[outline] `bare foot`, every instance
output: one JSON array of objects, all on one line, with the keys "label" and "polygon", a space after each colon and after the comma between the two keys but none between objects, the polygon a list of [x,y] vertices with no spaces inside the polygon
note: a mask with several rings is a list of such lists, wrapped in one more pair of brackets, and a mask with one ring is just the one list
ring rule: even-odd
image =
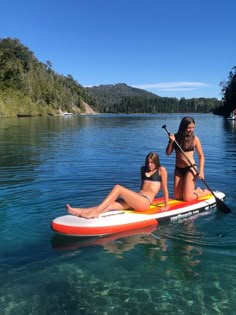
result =
[{"label": "bare foot", "polygon": [[198,187],[198,188],[195,189],[193,194],[196,195],[197,198],[195,199],[198,199],[202,197],[204,197],[210,194],[210,191],[207,189],[202,189]]},{"label": "bare foot", "polygon": [[195,190],[195,192],[199,192],[197,193],[204,191],[199,187],[198,186]]},{"label": "bare foot", "polygon": [[84,218],[89,219],[98,217],[100,213],[97,213],[96,209],[98,208],[94,207],[94,208],[84,210],[83,212],[82,210],[80,216]]},{"label": "bare foot", "polygon": [[82,209],[78,208],[73,208],[68,204],[67,203],[66,208],[68,212],[69,213],[74,215],[79,216],[81,215]]},{"label": "bare foot", "polygon": [[205,196],[211,194],[211,193],[208,189],[204,189],[203,192],[203,196]]},{"label": "bare foot", "polygon": [[68,212],[69,213],[73,215],[78,216],[89,219],[90,218],[94,218],[99,216],[99,213],[96,212],[97,207],[85,208],[73,208],[68,204],[67,203],[66,208]]}]

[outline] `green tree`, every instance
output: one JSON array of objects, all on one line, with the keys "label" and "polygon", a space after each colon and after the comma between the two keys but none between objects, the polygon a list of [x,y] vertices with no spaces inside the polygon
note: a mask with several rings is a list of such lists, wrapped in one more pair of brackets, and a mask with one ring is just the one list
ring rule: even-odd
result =
[{"label": "green tree", "polygon": [[236,66],[232,68],[233,69],[229,72],[228,79],[229,80],[221,82],[223,99],[223,112],[225,117],[227,117],[231,114],[230,113],[236,109]]},{"label": "green tree", "polygon": [[82,104],[87,103],[96,110],[96,100],[88,94],[87,90],[83,87],[69,75],[67,77],[57,74],[52,68],[52,64],[49,60],[45,64],[38,61],[32,52],[17,39],[6,38],[0,39],[0,103],[1,105],[0,116],[7,116],[28,115],[32,116],[43,115],[55,115],[61,109],[66,111],[82,113],[85,109],[84,104],[81,108]]}]

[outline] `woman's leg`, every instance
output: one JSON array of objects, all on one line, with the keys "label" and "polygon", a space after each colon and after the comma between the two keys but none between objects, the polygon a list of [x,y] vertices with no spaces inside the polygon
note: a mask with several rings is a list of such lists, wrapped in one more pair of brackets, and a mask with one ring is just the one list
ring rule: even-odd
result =
[{"label": "woman's leg", "polygon": [[[75,215],[80,216],[82,212],[86,213],[87,212],[94,211],[96,210],[98,206],[88,207],[90,208],[85,208],[71,207],[68,203],[66,206],[67,210],[70,214],[74,214]],[[106,208],[106,211],[115,210],[124,210],[129,208],[129,204],[128,206],[123,200],[118,200],[120,201],[116,201],[110,205],[110,206]]]},{"label": "woman's leg", "polygon": [[210,194],[210,191],[206,189],[202,190],[204,189],[199,188],[199,187],[195,189],[196,175],[197,174],[193,171],[191,170],[187,172],[185,178],[185,183],[183,193],[183,199],[186,201],[194,200]]},{"label": "woman's leg", "polygon": [[[120,204],[119,208],[125,209],[124,207],[128,208],[132,208],[137,211],[141,211],[146,209],[148,208],[150,204],[147,198],[146,198],[139,194],[120,185],[115,185],[111,192],[108,195],[101,203],[101,204],[96,207],[86,208],[88,209],[83,209],[77,208],[74,214],[77,212],[77,215],[88,218],[96,217],[100,214],[106,211],[111,210],[111,207],[116,206],[117,202],[116,201],[119,197],[123,199],[125,203],[118,203]],[[73,210],[74,209],[69,206],[68,205],[67,210],[72,212]]]},{"label": "woman's leg", "polygon": [[196,178],[194,174],[190,171],[188,171],[185,176],[184,180],[183,193],[183,199],[184,201],[188,201],[192,200],[197,199],[197,197],[195,193],[194,195],[195,184],[195,180]]},{"label": "woman's leg", "polygon": [[97,206],[92,207],[88,208],[84,208],[72,207],[68,204],[66,206],[67,211],[71,214],[75,214],[74,215],[80,216],[83,211],[88,211],[93,210],[97,208]]},{"label": "woman's leg", "polygon": [[181,200],[183,199],[183,189],[184,177],[181,173],[180,171],[176,170],[175,169],[174,176],[174,195],[176,199]]},{"label": "woman's leg", "polygon": [[194,200],[195,199],[199,199],[200,198],[208,195],[212,193],[207,189],[202,189],[198,187],[198,188],[195,189],[193,193],[195,196]]}]

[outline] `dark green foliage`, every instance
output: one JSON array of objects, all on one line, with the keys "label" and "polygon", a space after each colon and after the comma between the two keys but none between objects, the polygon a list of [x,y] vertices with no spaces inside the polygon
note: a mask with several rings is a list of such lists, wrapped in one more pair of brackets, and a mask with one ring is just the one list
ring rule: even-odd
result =
[{"label": "dark green foliage", "polygon": [[233,69],[229,72],[228,79],[229,80],[221,82],[223,99],[223,106],[220,106],[214,113],[219,115],[223,115],[226,117],[230,116],[231,112],[233,112],[236,108],[236,66],[232,68]]},{"label": "dark green foliage", "polygon": [[21,44],[18,39],[13,39],[8,38],[4,39],[0,39],[0,116],[33,115],[53,115],[57,113],[59,109],[67,111],[83,112],[83,101],[96,109],[96,102],[87,92],[85,88],[80,85],[69,75],[67,77],[57,74],[52,70],[52,66],[50,60],[45,64],[38,61],[30,50]]},{"label": "dark green foliage", "polygon": [[126,84],[117,84],[115,85],[103,85],[95,87],[87,88],[88,93],[97,100],[99,112],[104,113],[191,113],[205,113],[212,112],[215,108],[220,106],[222,102],[214,98],[198,98],[188,99],[182,98],[179,100],[176,98],[161,97],[149,92],[139,89],[127,86]]},{"label": "dark green foliage", "polygon": [[[59,109],[65,111],[81,113],[85,112],[85,102],[97,112],[104,113],[186,113],[194,112],[205,113],[211,112],[222,105],[222,102],[216,99],[202,98],[187,99],[183,98],[179,100],[175,98],[161,97],[141,89],[130,87],[125,84],[107,85],[102,85],[97,87],[87,88],[82,87],[71,75],[66,76],[60,75],[53,71],[51,62],[47,60],[46,64],[39,62],[31,51],[26,47],[22,45],[18,39],[5,38],[0,40],[0,117],[4,117],[24,115],[30,116],[45,115],[54,115],[58,113]],[[224,99],[227,100],[232,96],[227,89],[227,94]]]}]

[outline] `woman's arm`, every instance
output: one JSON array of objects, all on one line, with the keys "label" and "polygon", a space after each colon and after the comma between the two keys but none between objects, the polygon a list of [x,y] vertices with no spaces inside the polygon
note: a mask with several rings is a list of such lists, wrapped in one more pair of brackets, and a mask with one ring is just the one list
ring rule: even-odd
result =
[{"label": "woman's arm", "polygon": [[166,148],[166,154],[169,155],[173,152],[174,148],[175,135],[174,134],[170,134],[169,136],[169,140],[168,144]]},{"label": "woman's arm", "polygon": [[142,166],[140,169],[140,176],[141,178],[140,189],[141,191],[143,184],[143,175],[145,171],[145,166]]},{"label": "woman's arm", "polygon": [[168,202],[169,200],[168,183],[168,174],[165,168],[166,167],[160,167],[160,174],[162,182],[162,189],[164,197],[165,207],[162,207],[162,210],[168,210],[169,208]]},{"label": "woman's arm", "polygon": [[204,169],[205,159],[200,140],[196,135],[195,138],[195,145],[196,151],[198,155],[199,163],[199,178],[204,179]]}]

